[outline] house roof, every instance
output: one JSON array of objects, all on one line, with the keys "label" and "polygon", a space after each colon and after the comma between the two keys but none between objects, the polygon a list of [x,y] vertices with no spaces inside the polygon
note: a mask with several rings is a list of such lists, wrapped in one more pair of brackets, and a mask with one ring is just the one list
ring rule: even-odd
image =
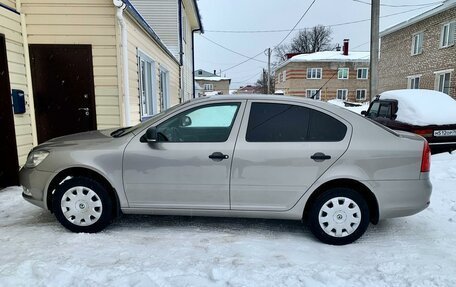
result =
[{"label": "house roof", "polygon": [[196,80],[212,81],[218,81],[216,82],[226,80],[230,82],[232,80],[229,78],[221,77],[217,76],[209,77],[201,77],[195,76],[195,80],[198,81]]},{"label": "house roof", "polygon": [[195,71],[195,76],[206,77],[216,77],[217,75],[213,73],[200,69],[199,69]]},{"label": "house roof", "polygon": [[345,56],[341,51],[321,51],[323,52],[318,52],[305,54],[301,54],[294,56],[288,60],[278,66],[277,69],[285,66],[289,63],[294,62],[370,62],[370,52],[349,52],[349,54]]},{"label": "house roof", "polygon": [[201,16],[197,2],[197,0],[184,0],[184,1],[189,3],[192,7],[195,12],[194,15],[196,19],[198,26],[198,28],[193,30],[194,31],[200,31],[200,33],[204,33],[204,30],[201,19]]},{"label": "house roof", "polygon": [[407,20],[392,26],[380,32],[380,37],[382,37],[399,30],[431,17],[439,13],[443,12],[452,8],[456,7],[456,0],[446,0],[446,1],[423,13],[411,18]]},{"label": "house roof", "polygon": [[179,64],[178,60],[175,57],[169,49],[161,40],[150,25],[147,22],[136,9],[132,3],[128,0],[121,0],[126,6],[125,10],[144,30],[163,50],[172,59],[177,63]]}]

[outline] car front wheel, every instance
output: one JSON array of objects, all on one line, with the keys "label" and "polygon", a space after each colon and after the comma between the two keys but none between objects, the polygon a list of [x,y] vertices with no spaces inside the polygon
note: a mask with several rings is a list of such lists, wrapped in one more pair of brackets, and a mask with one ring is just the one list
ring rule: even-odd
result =
[{"label": "car front wheel", "polygon": [[109,224],[113,214],[112,209],[112,201],[105,186],[90,178],[84,177],[73,177],[63,182],[56,190],[53,197],[53,211],[56,217],[61,224],[68,229],[74,232],[83,232],[92,233],[100,231]]},{"label": "car front wheel", "polygon": [[312,205],[309,214],[308,221],[310,229],[315,236],[322,242],[333,245],[344,245],[354,242],[362,236],[366,230],[369,224],[369,209],[365,199],[357,192],[348,188],[333,188],[319,195]]}]

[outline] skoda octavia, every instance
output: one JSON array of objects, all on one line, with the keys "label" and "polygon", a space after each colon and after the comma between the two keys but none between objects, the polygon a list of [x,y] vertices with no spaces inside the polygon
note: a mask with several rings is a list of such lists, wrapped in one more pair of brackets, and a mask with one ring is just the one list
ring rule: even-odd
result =
[{"label": "skoda octavia", "polygon": [[23,196],[27,201],[51,211],[62,225],[73,232],[98,232],[107,226],[112,219],[122,214],[149,214],[242,217],[300,220],[306,222],[314,235],[323,242],[337,245],[348,244],[358,239],[366,230],[370,222],[375,223],[382,219],[411,215],[423,210],[429,205],[432,186],[429,179],[430,161],[429,145],[423,137],[411,133],[394,131],[343,108],[318,101],[285,96],[238,95],[199,98],[173,107],[133,127],[82,133],[56,138],[33,148],[20,174]]}]

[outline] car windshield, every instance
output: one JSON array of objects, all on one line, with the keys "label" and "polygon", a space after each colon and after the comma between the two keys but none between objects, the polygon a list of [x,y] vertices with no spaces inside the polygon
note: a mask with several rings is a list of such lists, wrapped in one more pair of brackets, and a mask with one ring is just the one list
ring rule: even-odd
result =
[{"label": "car windshield", "polygon": [[121,137],[137,130],[141,130],[145,127],[149,125],[153,122],[171,113],[177,109],[189,103],[191,101],[186,101],[186,102],[176,105],[157,114],[150,117],[146,120],[134,126],[120,128],[112,132],[111,135],[113,137]]}]

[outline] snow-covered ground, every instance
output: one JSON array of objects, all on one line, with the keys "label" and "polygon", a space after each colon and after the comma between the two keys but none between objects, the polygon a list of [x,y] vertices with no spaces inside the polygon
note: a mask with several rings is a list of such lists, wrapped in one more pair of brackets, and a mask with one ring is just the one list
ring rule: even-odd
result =
[{"label": "snow-covered ground", "polygon": [[365,235],[356,243],[346,246],[330,246],[317,242],[308,230],[298,222],[270,220],[199,218],[151,216],[124,216],[100,234],[74,234],[65,230],[50,213],[33,206],[22,199],[18,188],[8,188],[0,192],[0,286],[198,286],[376,286],[421,286],[425,287],[442,286],[448,287],[456,286],[456,155],[443,154],[432,156],[432,182],[434,187],[431,205],[428,209],[414,216],[383,221],[375,226],[371,225]]}]

